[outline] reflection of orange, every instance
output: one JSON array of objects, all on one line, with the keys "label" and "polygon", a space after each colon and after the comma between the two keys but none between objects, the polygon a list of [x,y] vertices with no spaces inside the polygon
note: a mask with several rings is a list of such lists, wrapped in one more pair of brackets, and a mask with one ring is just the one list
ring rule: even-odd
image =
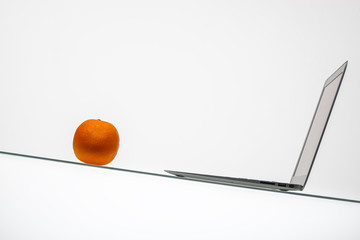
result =
[{"label": "reflection of orange", "polygon": [[112,124],[105,121],[99,120],[91,119],[83,122],[77,129],[74,136],[73,142],[73,146],[74,152],[77,158],[83,162],[89,164],[101,165],[105,165],[111,162],[115,157],[117,153],[119,146],[120,138],[117,130]]}]

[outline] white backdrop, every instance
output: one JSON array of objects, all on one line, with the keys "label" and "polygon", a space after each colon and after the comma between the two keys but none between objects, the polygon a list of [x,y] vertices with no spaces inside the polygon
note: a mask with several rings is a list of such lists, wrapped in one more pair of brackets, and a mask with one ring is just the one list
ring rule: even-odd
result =
[{"label": "white backdrop", "polygon": [[342,63],[349,59],[348,69],[305,192],[340,197],[360,199],[359,181],[360,155],[360,67],[360,4],[356,1],[188,1],[11,1],[0,1],[0,103],[2,115],[0,122],[0,150],[76,161],[72,148],[72,138],[76,128],[83,121],[90,118],[99,118],[112,123],[118,128],[121,140],[118,156],[109,166],[162,173],[164,168],[221,175],[288,181],[294,169],[324,82]]}]

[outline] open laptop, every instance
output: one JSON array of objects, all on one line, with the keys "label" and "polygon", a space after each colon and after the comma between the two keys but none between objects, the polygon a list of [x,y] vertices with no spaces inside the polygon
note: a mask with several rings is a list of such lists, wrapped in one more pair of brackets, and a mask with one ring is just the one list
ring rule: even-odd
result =
[{"label": "open laptop", "polygon": [[347,62],[346,62],[326,80],[315,112],[302,149],[290,183],[286,183],[240,178],[227,177],[194,173],[165,170],[166,172],[177,176],[182,177],[219,183],[223,183],[242,186],[288,191],[289,190],[303,190],[307,181],[319,147],[337,95],[347,67]]}]

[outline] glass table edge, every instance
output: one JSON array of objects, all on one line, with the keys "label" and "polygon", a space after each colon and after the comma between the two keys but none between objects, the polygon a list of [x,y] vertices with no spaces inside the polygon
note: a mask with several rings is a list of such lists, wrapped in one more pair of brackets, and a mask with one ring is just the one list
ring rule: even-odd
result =
[{"label": "glass table edge", "polygon": [[293,195],[307,197],[317,198],[331,200],[349,202],[356,203],[360,203],[360,200],[327,196],[313,194],[301,193],[303,192],[283,191],[270,189],[266,189],[247,186],[242,186],[234,184],[226,183],[215,182],[211,181],[194,179],[180,177],[171,175],[142,171],[128,169],[118,168],[107,166],[87,164],[81,162],[77,162],[59,159],[30,155],[18,153],[4,151],[0,151],[0,154],[29,158],[48,161],[56,162],[60,163],[78,165],[78,166],[93,167],[102,169],[118,171],[139,174],[154,176],[187,181],[207,183],[208,184],[214,184],[242,188],[250,189],[254,190],[272,192],[276,193]]}]

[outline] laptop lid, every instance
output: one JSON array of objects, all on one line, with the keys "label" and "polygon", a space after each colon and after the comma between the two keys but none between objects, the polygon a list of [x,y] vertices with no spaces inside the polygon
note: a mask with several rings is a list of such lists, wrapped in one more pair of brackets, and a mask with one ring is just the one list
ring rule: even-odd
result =
[{"label": "laptop lid", "polygon": [[347,62],[346,62],[328,78],[325,83],[316,109],[306,138],[291,180],[291,184],[298,184],[304,187],[307,181],[314,161],[320,145],[324,132],[332,110],[339,89],[347,66]]}]

